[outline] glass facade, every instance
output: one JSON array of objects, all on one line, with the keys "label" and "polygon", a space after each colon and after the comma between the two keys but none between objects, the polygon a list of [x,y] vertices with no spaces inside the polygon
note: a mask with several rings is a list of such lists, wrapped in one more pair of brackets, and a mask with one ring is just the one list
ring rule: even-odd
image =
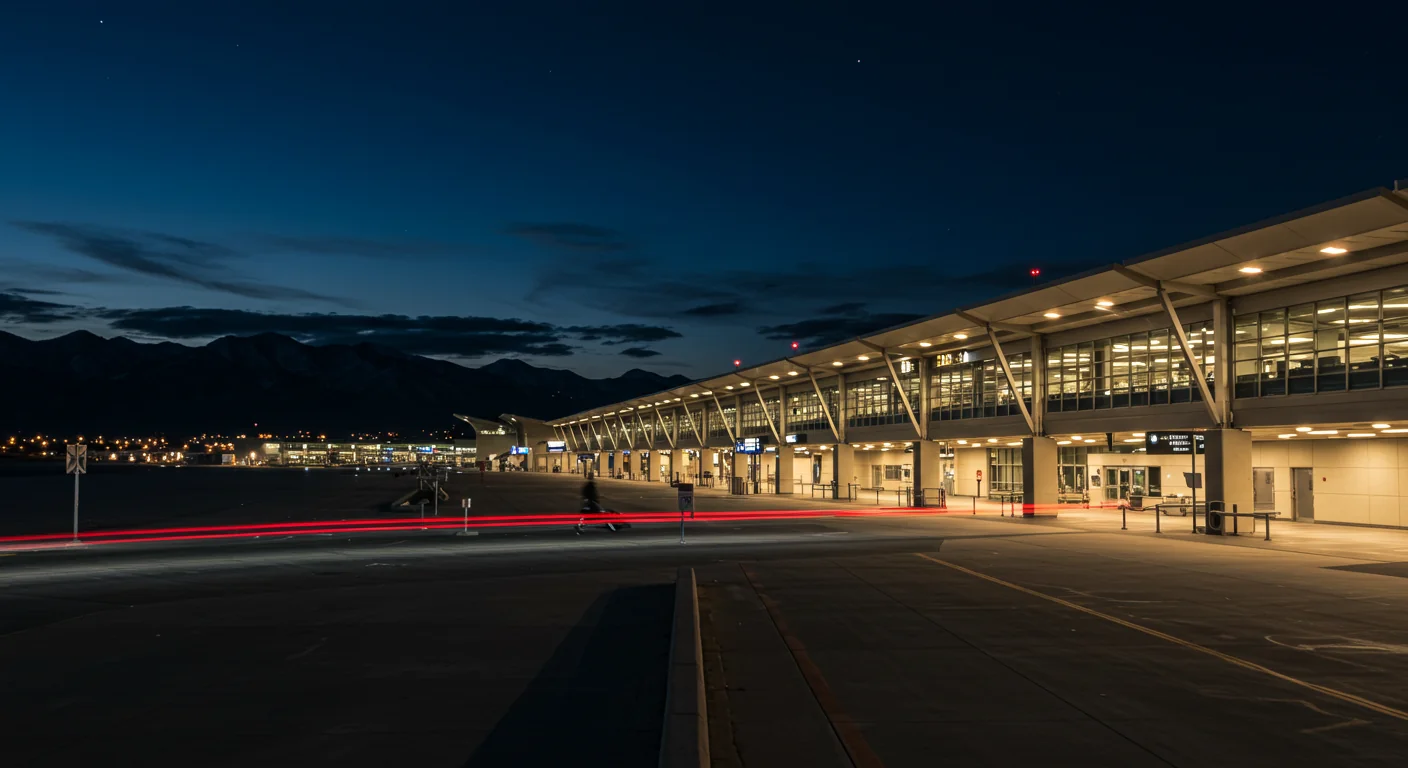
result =
[{"label": "glass facade", "polygon": [[990,497],[997,494],[1022,492],[1024,488],[1022,469],[1022,450],[1018,448],[993,448],[989,453],[990,481],[988,491]]},{"label": "glass facade", "polygon": [[1408,287],[1402,287],[1236,316],[1235,321],[1235,397],[1259,397],[1370,389],[1408,385]]},{"label": "glass facade", "polygon": [[763,401],[768,409],[765,416],[763,405],[755,395],[750,394],[743,396],[741,419],[741,435],[750,436],[771,435],[768,418],[772,420],[773,426],[777,423],[780,400],[777,395],[770,396],[764,396]]},{"label": "glass facade", "polygon": [[[1047,349],[1047,412],[1064,412],[1199,401],[1201,397],[1176,338],[1168,328]],[[1184,328],[1192,355],[1203,368],[1210,388],[1213,378],[1214,348],[1212,322],[1187,324]]]},{"label": "glass facade", "polygon": [[[888,371],[873,378],[854,382],[848,381],[846,387],[847,425],[853,427],[876,426],[909,422],[909,418],[897,387],[890,381]],[[896,369],[900,376],[900,381],[918,417],[920,381],[918,361],[904,360],[897,363]]]},{"label": "glass facade", "polygon": [[[940,367],[930,378],[931,409],[929,418],[940,421],[993,416],[1017,415],[1021,413],[1004,373],[996,360]],[[1033,372],[1030,354],[1008,355],[1008,362],[1026,404],[1030,407],[1033,385]]]},{"label": "glass facade", "polygon": [[[825,431],[829,435],[829,424],[815,391],[810,389],[802,392],[792,392],[787,395],[787,411],[786,428],[788,433],[807,432],[813,430]],[[820,388],[825,397],[833,419],[838,418],[838,405],[837,386]]]},{"label": "glass facade", "polygon": [[731,429],[736,422],[736,407],[731,403],[722,403],[722,415],[718,406],[713,407],[708,410],[708,422],[707,433],[711,439],[727,440]]}]

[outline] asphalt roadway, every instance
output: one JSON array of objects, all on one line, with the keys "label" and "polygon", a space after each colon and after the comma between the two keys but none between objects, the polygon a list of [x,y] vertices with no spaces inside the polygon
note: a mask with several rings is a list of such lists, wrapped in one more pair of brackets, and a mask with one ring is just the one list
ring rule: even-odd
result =
[{"label": "asphalt roadway", "polygon": [[[1321,541],[1334,530],[1315,525],[1316,547],[1299,551],[1295,525],[1273,544],[1118,530],[1118,517],[1090,515],[1035,521],[952,513],[897,517],[695,523],[682,547],[674,526],[639,526],[619,534],[549,528],[458,537],[440,532],[301,537],[10,553],[0,562],[0,740],[7,765],[651,765],[657,757],[674,569],[692,565],[699,580],[715,766],[1092,765],[1402,765],[1408,744],[1408,564],[1390,558],[1408,547],[1408,533],[1380,531],[1372,556]],[[473,494],[483,512],[556,510],[576,504],[577,477],[492,474]],[[669,487],[605,481],[602,500],[626,512],[669,509],[674,495]],[[699,508],[815,507],[809,500],[733,499],[702,492]]]}]

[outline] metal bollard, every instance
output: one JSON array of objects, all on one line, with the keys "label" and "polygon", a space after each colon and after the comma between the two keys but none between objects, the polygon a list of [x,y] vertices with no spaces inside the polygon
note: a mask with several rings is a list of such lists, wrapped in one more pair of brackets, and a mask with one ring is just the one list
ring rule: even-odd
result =
[{"label": "metal bollard", "polygon": [[1127,530],[1127,513],[1128,507],[1125,505],[1121,505],[1120,507],[1122,514],[1122,530]]},{"label": "metal bollard", "polygon": [[1271,515],[1267,515],[1265,518],[1265,541],[1270,541],[1270,525]]},{"label": "metal bollard", "polygon": [[1154,509],[1156,521],[1156,533],[1161,533],[1161,518],[1162,514],[1159,506],[1155,505]]}]

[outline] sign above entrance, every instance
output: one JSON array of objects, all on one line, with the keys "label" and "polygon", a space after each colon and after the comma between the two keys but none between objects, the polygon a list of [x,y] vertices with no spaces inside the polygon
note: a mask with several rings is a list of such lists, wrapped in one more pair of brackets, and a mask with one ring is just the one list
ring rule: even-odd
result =
[{"label": "sign above entrance", "polygon": [[546,450],[550,453],[561,453],[566,451],[566,441],[547,440],[546,443]]},{"label": "sign above entrance", "polygon": [[762,438],[756,437],[749,437],[736,440],[735,452],[745,454],[760,454],[764,452],[765,448],[763,444]]},{"label": "sign above entrance", "polygon": [[785,436],[785,442],[788,444],[805,444],[807,441],[807,433],[800,433],[798,434],[789,434]]},{"label": "sign above entrance", "polygon": [[1205,454],[1205,435],[1201,433],[1184,431],[1180,432],[1148,432],[1145,437],[1147,455],[1186,455],[1194,453],[1199,454]]}]

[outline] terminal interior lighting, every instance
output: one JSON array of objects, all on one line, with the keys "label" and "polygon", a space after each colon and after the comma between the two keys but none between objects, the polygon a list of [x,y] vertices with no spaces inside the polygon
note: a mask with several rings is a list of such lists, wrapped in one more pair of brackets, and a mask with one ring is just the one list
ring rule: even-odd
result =
[{"label": "terminal interior lighting", "polygon": [[919,342],[918,346],[925,348],[931,347],[933,343],[927,342]]},{"label": "terminal interior lighting", "polygon": [[1312,431],[1312,427],[1297,427],[1295,431],[1305,433],[1303,432],[1308,432]]},{"label": "terminal interior lighting", "polygon": [[969,337],[964,333],[954,333],[954,338],[958,340],[965,340]]},{"label": "terminal interior lighting", "polygon": [[1239,272],[1246,274],[1260,274],[1263,270],[1258,267],[1248,266],[1248,267],[1239,268]]},{"label": "terminal interior lighting", "polygon": [[769,376],[769,379],[774,380],[779,380],[780,378],[781,377],[775,374]]},{"label": "terminal interior lighting", "polygon": [[1047,312],[1043,314],[1043,317],[1050,319],[1056,319],[1060,317],[1060,314],[1055,312]]},{"label": "terminal interior lighting", "polygon": [[789,376],[795,376],[800,375],[798,371],[792,370],[794,371],[788,371],[787,374]]},{"label": "terminal interior lighting", "polygon": [[869,361],[869,356],[865,355],[860,355],[856,358],[861,362]]},{"label": "terminal interior lighting", "polygon": [[1289,439],[1298,436],[1294,433],[1289,433],[1287,434],[1279,434],[1277,438],[1284,439]]},{"label": "terminal interior lighting", "polygon": [[1097,302],[1097,306],[1103,308],[1109,308],[1114,306],[1114,302],[1107,300],[1102,300]]},{"label": "terminal interior lighting", "polygon": [[1308,434],[1315,435],[1337,435],[1339,430],[1331,429],[1325,429],[1323,430],[1310,430]]},{"label": "terminal interior lighting", "polygon": [[1347,433],[1346,437],[1353,438],[1367,438],[1378,437],[1377,433]]},{"label": "terminal interior lighting", "polygon": [[835,367],[840,367],[844,365],[845,364],[841,361],[833,361],[832,365]]},{"label": "terminal interior lighting", "polygon": [[1390,424],[1382,423],[1377,423],[1370,425],[1375,429],[1388,429],[1392,426]]},{"label": "terminal interior lighting", "polygon": [[1386,434],[1391,434],[1408,433],[1408,429],[1402,428],[1394,428],[1392,429],[1386,429],[1381,431]]},{"label": "terminal interior lighting", "polygon": [[1346,248],[1334,246],[1328,246],[1321,249],[1319,252],[1330,255],[1341,255],[1348,252]]}]

